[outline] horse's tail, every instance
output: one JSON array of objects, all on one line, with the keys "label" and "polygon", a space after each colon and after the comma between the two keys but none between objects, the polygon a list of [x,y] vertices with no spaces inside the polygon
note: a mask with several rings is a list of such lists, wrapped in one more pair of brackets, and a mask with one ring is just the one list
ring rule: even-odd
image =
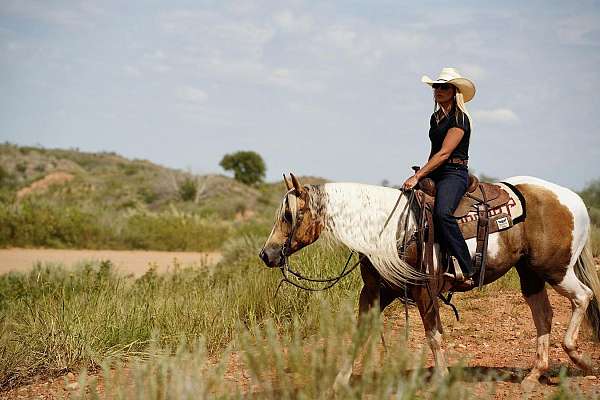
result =
[{"label": "horse's tail", "polygon": [[581,281],[592,290],[594,295],[587,308],[587,319],[592,329],[594,340],[599,341],[600,339],[600,280],[597,268],[595,264],[592,252],[591,238],[589,235],[587,241],[575,265],[574,269],[576,274]]}]

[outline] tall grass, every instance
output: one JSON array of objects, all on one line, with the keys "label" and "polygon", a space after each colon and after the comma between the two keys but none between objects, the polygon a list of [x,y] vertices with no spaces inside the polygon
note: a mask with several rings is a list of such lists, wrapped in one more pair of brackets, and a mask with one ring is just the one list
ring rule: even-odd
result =
[{"label": "tall grass", "polygon": [[236,224],[211,217],[202,217],[195,214],[182,212],[172,209],[157,213],[142,210],[116,212],[57,205],[40,200],[28,200],[21,203],[10,205],[0,202],[0,246],[67,248],[147,249],[177,251],[204,251],[217,249],[239,228]]},{"label": "tall grass", "polygon": [[597,225],[592,225],[591,227],[591,231],[590,236],[592,247],[592,253],[594,257],[600,257],[600,227]]},{"label": "tall grass", "polygon": [[[148,399],[175,398],[201,398],[328,399],[337,394],[337,398],[350,399],[397,397],[404,400],[421,397],[436,399],[466,399],[474,397],[462,384],[461,370],[455,370],[447,377],[431,376],[430,371],[422,367],[422,358],[406,352],[405,344],[399,340],[383,354],[376,340],[367,341],[367,337],[377,338],[381,329],[378,316],[371,312],[357,329],[354,309],[346,302],[333,314],[326,301],[320,309],[319,325],[315,334],[307,338],[302,332],[302,322],[294,320],[291,331],[282,334],[273,320],[267,320],[264,325],[240,332],[237,342],[230,348],[242,356],[233,366],[227,351],[217,360],[208,358],[202,339],[191,346],[179,346],[174,356],[162,355],[134,365],[130,372],[129,387],[118,381],[120,373],[115,374],[107,363],[103,373],[104,396],[117,399],[134,397]],[[366,343],[357,376],[350,385],[340,386],[334,393],[333,384],[340,365]],[[82,375],[78,398],[93,398],[98,395],[94,380]]]},{"label": "tall grass", "polygon": [[[289,331],[294,318],[302,320],[301,333],[307,336],[318,328],[319,303],[326,300],[336,309],[343,299],[352,299],[355,304],[360,279],[356,273],[329,292],[312,295],[291,287],[285,287],[274,297],[278,281],[277,271],[270,271],[260,264],[256,252],[259,247],[258,238],[247,237],[228,244],[229,254],[225,262],[211,269],[180,269],[160,276],[152,270],[136,280],[117,275],[108,263],[83,264],[72,272],[54,265],[38,266],[27,274],[9,274],[0,277],[0,386],[15,384],[36,372],[57,373],[82,366],[96,367],[107,357],[128,357],[145,353],[156,332],[159,346],[174,349],[180,340],[193,341],[200,336],[204,337],[209,354],[215,354],[232,341],[239,326],[248,329],[263,325],[265,320],[272,319],[283,333]],[[343,263],[345,254],[317,247],[309,253],[299,255],[296,259],[308,272],[334,275],[336,267]]]}]

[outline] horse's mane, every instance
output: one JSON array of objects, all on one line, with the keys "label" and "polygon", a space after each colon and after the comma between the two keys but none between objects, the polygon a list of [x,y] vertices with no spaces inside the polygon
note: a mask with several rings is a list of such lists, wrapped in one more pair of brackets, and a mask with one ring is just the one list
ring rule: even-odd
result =
[{"label": "horse's mane", "polygon": [[404,239],[406,220],[410,224],[414,223],[414,219],[406,218],[409,210],[407,197],[399,190],[380,186],[352,183],[328,183],[320,185],[309,186],[309,204],[312,214],[322,219],[326,230],[337,241],[354,250],[367,256],[384,280],[399,287],[421,280],[425,277],[400,257],[398,242]]}]

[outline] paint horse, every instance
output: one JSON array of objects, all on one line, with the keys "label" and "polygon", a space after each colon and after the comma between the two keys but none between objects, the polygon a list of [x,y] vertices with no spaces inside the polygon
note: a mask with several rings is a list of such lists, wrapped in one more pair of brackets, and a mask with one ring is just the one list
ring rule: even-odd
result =
[{"label": "paint horse", "polygon": [[[426,278],[415,267],[417,257],[415,249],[399,254],[398,243],[415,230],[417,225],[411,207],[407,207],[408,195],[391,188],[351,183],[331,183],[303,186],[293,174],[290,181],[283,176],[288,190],[278,211],[273,229],[259,255],[268,267],[282,267],[286,257],[317,240],[323,232],[329,232],[333,238],[359,253],[361,274],[364,284],[359,297],[359,316],[378,304],[381,310],[407,291],[409,297],[418,307],[429,345],[433,353],[437,371],[443,374],[448,372],[442,341],[442,328],[437,301],[437,293],[431,293],[422,282]],[[577,336],[586,311],[595,337],[600,336],[600,325],[598,301],[600,297],[600,283],[591,253],[589,216],[581,198],[570,190],[537,178],[520,176],[505,180],[520,191],[527,203],[527,216],[525,220],[504,231],[493,233],[488,237],[487,262],[484,285],[493,282],[515,267],[519,276],[522,293],[530,308],[537,332],[537,347],[535,364],[522,383],[525,388],[529,388],[538,382],[540,377],[549,367],[548,357],[550,333],[552,325],[552,310],[545,287],[546,282],[572,303],[572,313],[562,344],[563,348],[573,362],[582,369],[591,369],[591,361],[577,349]],[[336,385],[347,384],[351,376],[354,360],[349,360],[336,377]],[[475,239],[470,239],[466,242],[473,256],[475,249]]]}]

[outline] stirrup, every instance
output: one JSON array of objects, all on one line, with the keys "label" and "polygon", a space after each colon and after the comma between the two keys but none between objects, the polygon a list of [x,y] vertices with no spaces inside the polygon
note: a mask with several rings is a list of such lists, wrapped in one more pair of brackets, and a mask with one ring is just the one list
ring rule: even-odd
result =
[{"label": "stirrup", "polygon": [[464,282],[465,280],[464,274],[463,274],[459,264],[457,260],[454,256],[449,256],[452,261],[453,266],[455,273],[453,274],[446,272],[443,273],[443,276],[457,282]]}]

